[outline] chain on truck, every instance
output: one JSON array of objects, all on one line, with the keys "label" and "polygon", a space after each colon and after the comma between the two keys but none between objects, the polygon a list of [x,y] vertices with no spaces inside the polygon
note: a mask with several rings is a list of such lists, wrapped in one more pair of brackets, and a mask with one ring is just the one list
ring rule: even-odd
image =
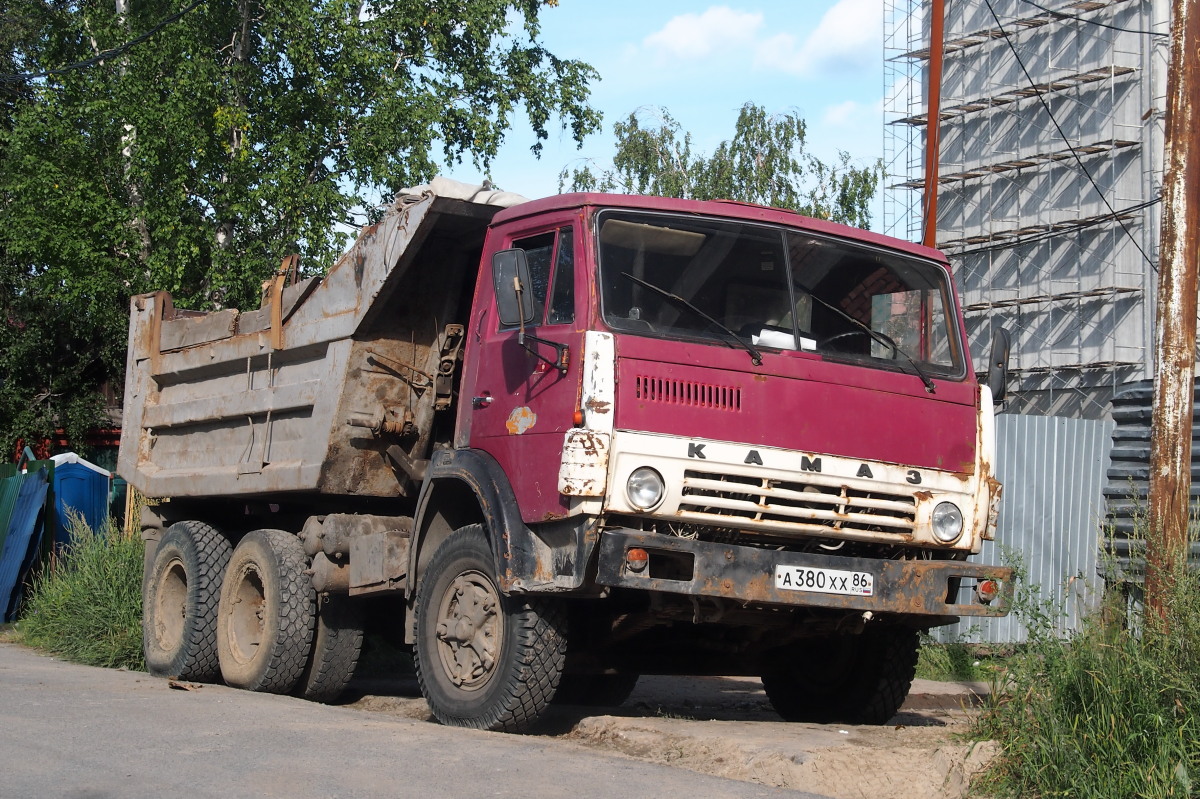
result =
[{"label": "chain on truck", "polygon": [[[199,313],[176,309],[166,292],[133,298],[119,473],[156,504],[145,513],[144,640],[151,673],[328,701],[353,677],[368,619],[411,644],[418,682],[434,716],[447,724],[516,732],[533,724],[551,703],[620,704],[642,674],[756,675],[784,719],[886,723],[912,684],[920,632],[963,616],[1003,616],[1012,596],[1012,570],[966,562],[994,532],[1000,487],[994,478],[993,388],[977,383],[947,261],[934,250],[780,210],[744,204],[574,193],[535,201],[440,180],[403,195],[325,276],[300,280],[286,267],[265,285],[261,309]],[[1003,353],[989,382],[1003,386]]]}]

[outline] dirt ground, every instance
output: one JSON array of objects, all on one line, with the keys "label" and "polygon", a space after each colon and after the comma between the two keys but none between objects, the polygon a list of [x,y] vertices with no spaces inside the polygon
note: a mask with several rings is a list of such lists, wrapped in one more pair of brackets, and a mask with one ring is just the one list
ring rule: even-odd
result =
[{"label": "dirt ground", "polygon": [[[964,738],[983,686],[917,680],[902,711],[885,727],[785,723],[773,712],[757,679],[708,677],[643,677],[633,695],[621,708],[600,711],[571,707],[553,708],[539,733],[583,746],[598,748],[628,757],[690,769],[697,772],[776,787],[803,790],[840,799],[963,799],[971,778],[987,764],[995,752],[992,744],[973,745]],[[421,719],[431,718],[413,680],[362,682],[353,685],[352,707]]]}]

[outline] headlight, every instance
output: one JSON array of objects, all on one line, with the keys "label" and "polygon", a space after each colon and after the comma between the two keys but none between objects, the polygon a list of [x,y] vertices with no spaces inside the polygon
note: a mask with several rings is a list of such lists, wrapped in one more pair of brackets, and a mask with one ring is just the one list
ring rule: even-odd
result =
[{"label": "headlight", "polygon": [[942,502],[935,507],[932,514],[932,526],[934,535],[940,542],[949,544],[954,542],[961,536],[963,529],[963,514],[957,506],[949,502]]},{"label": "headlight", "polygon": [[640,467],[632,472],[627,481],[627,497],[631,505],[641,510],[649,510],[658,505],[663,497],[665,487],[663,479],[655,469],[648,467]]}]

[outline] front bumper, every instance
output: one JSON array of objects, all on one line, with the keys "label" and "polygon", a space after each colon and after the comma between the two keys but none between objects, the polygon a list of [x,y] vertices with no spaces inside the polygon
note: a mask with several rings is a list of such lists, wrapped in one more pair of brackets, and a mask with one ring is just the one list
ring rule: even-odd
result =
[{"label": "front bumper", "polygon": [[[611,529],[601,534],[597,582],[602,585],[686,595],[718,597],[743,603],[797,607],[810,607],[936,617],[935,624],[948,623],[960,616],[1003,616],[1008,613],[1014,592],[1013,569],[958,561],[890,560],[839,557],[706,542],[627,529]],[[866,572],[874,577],[873,596],[830,594],[775,588],[775,568],[781,565]],[[981,580],[995,580],[1001,584],[1000,594],[989,604],[959,600],[974,597],[973,586]],[[650,567],[637,574],[626,567],[626,552],[632,548],[644,549],[650,554]],[[656,557],[671,567],[657,571],[670,576],[656,576],[654,565]]]}]

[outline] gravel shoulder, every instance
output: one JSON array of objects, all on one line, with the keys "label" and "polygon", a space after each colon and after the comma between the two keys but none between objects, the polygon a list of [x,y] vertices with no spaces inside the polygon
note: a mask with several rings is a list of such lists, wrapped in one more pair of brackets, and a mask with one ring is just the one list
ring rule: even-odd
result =
[{"label": "gravel shoulder", "polygon": [[[807,791],[842,799],[964,799],[971,778],[986,766],[995,753],[991,744],[974,745],[964,737],[987,687],[978,683],[946,683],[917,680],[904,707],[887,726],[801,724],[784,722],[774,713],[757,679],[724,677],[643,677],[633,695],[621,708],[603,710],[567,707],[553,709],[538,735],[563,739],[634,759],[772,787]],[[357,682],[349,705],[353,707],[424,720],[430,718],[413,680]]]}]

